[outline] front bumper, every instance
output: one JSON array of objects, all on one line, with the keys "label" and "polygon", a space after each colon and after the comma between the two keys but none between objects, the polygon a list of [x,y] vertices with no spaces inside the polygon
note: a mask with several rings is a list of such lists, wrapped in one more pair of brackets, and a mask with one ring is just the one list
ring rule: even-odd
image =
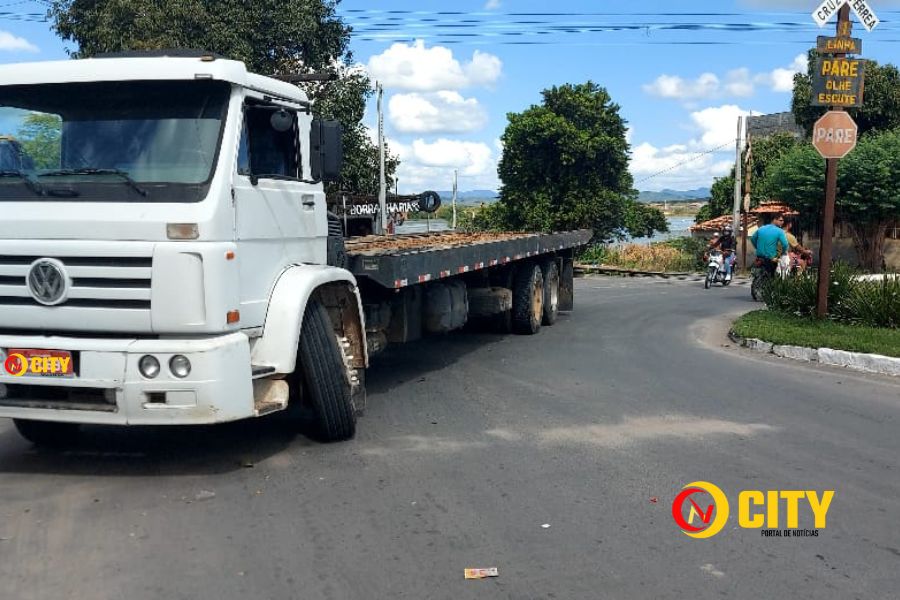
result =
[{"label": "front bumper", "polygon": [[[243,332],[199,338],[145,339],[87,339],[67,337],[23,336],[0,336],[0,349],[21,348],[68,350],[77,356],[75,377],[66,378],[10,375],[0,364],[0,417],[64,422],[126,425],[177,425],[221,423],[255,416],[249,339]],[[192,366],[190,374],[182,380],[171,374],[168,368],[169,359],[176,354],[187,356]],[[148,354],[157,357],[162,368],[154,380],[143,377],[138,368],[139,358]]]}]

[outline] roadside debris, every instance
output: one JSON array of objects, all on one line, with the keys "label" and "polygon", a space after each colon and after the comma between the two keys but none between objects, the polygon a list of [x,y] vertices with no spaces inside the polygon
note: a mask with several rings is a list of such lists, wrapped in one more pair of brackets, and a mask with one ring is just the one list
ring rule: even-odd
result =
[{"label": "roadside debris", "polygon": [[206,490],[202,490],[195,495],[195,501],[203,501],[211,499],[216,497],[215,492],[210,491]]},{"label": "roadside debris", "polygon": [[548,529],[552,526],[548,523],[545,523],[540,526],[544,529]]},{"label": "roadside debris", "polygon": [[493,568],[465,568],[465,579],[482,579],[492,577],[499,577],[499,569],[495,567]]},{"label": "roadside debris", "polygon": [[652,503],[658,503],[658,498],[656,497],[650,497],[649,501]]}]

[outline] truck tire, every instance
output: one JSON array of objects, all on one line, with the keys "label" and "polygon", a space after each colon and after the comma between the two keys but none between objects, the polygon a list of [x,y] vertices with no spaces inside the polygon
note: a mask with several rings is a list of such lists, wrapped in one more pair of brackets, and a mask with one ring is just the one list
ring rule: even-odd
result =
[{"label": "truck tire", "polygon": [[351,439],[355,433],[356,420],[346,368],[325,307],[314,299],[309,299],[304,316],[298,354],[303,390],[315,415],[318,437],[325,442],[335,442]]},{"label": "truck tire", "polygon": [[543,325],[550,326],[554,325],[557,320],[559,312],[560,296],[560,274],[558,265],[556,261],[551,259],[543,262],[541,268],[543,279],[544,294],[543,305]]},{"label": "truck tire", "polygon": [[79,433],[79,425],[72,423],[64,423],[14,419],[14,425],[21,436],[35,445],[41,447],[61,448],[70,445],[76,441]]},{"label": "truck tire", "polygon": [[[513,310],[511,309],[492,316],[490,323],[490,329],[493,333],[500,334],[509,334],[513,332]],[[491,274],[491,284],[511,290],[512,290],[514,285],[516,269],[512,265],[505,267],[497,268],[495,273]]]},{"label": "truck tire", "polygon": [[512,320],[513,331],[518,334],[525,335],[533,335],[539,332],[543,319],[543,307],[544,291],[542,271],[539,265],[531,263],[524,266],[517,270],[513,285],[513,297]]},{"label": "truck tire", "polygon": [[563,262],[562,268],[560,274],[560,305],[559,310],[565,312],[570,312],[574,310],[574,264],[572,259],[566,258]]}]

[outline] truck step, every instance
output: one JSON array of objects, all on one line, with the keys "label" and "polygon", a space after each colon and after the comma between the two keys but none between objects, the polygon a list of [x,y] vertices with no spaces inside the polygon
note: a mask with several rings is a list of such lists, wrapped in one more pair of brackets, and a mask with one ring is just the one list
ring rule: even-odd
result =
[{"label": "truck step", "polygon": [[260,416],[286,409],[288,404],[289,394],[289,387],[287,381],[280,379],[259,379],[253,381],[254,407],[255,416]]}]

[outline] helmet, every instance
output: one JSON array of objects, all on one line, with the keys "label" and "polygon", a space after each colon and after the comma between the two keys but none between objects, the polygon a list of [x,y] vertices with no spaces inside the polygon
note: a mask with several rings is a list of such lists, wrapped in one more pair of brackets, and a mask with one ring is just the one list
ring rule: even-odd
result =
[{"label": "helmet", "polygon": [[730,225],[726,225],[724,228],[724,232],[726,233],[730,233],[733,232],[733,227]]},{"label": "helmet", "polygon": [[719,237],[721,235],[717,232],[714,232],[713,234],[713,238]]}]

